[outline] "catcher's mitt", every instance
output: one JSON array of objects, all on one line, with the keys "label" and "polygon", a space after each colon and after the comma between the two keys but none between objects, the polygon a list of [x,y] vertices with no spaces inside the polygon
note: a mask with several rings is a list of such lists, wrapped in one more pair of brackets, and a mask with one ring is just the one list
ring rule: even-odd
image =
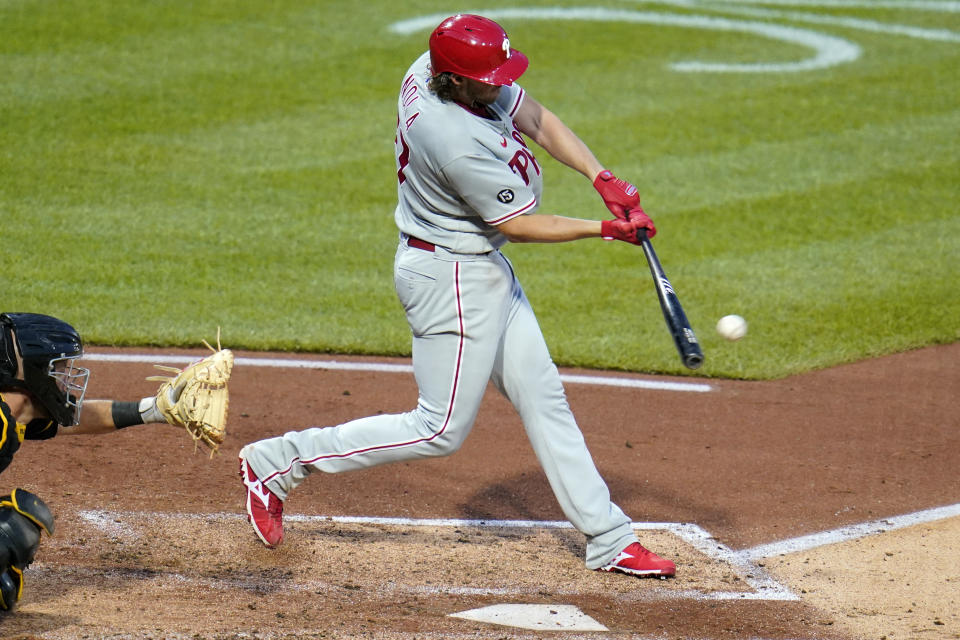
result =
[{"label": "catcher's mitt", "polygon": [[225,426],[228,409],[228,384],[234,360],[231,350],[221,348],[218,331],[218,348],[214,349],[208,342],[203,341],[213,354],[189,365],[184,370],[155,364],[154,367],[177,375],[173,377],[151,376],[146,379],[163,382],[157,393],[156,400],[157,408],[169,424],[183,426],[195,441],[195,451],[199,441],[211,449],[210,456],[217,452],[225,437]]}]

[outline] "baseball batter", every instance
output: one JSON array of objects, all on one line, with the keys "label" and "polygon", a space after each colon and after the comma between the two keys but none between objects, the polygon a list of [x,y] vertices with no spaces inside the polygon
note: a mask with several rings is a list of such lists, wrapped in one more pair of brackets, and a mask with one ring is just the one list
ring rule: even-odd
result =
[{"label": "baseball batter", "polygon": [[[408,69],[400,85],[396,139],[398,201],[394,217],[401,234],[394,267],[395,287],[413,335],[412,355],[419,396],[416,408],[404,414],[371,416],[336,426],[295,431],[247,445],[240,451],[240,473],[246,487],[246,508],[255,533],[270,548],[282,543],[282,508],[289,493],[314,471],[335,473],[388,463],[451,454],[462,445],[474,422],[489,380],[515,405],[536,455],[568,520],[587,537],[586,564],[588,568],[638,575],[673,576],[676,566],[639,545],[627,516],[611,501],[608,488],[596,469],[571,410],[535,316],[512,267],[500,249],[507,242],[559,242],[601,237],[635,243],[638,230],[655,233],[653,222],[642,212],[635,187],[605,170],[583,142],[555,116],[514,83],[529,65],[526,56],[512,48],[504,30],[492,20],[473,15],[459,15],[446,19],[430,36],[429,49]],[[542,194],[542,169],[526,138],[591,180],[615,218],[603,222],[536,213]]]}]

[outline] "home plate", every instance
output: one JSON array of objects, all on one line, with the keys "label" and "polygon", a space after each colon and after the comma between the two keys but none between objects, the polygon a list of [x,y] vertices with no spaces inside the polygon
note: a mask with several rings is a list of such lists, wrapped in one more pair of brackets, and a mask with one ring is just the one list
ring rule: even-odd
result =
[{"label": "home plate", "polygon": [[607,631],[608,629],[572,605],[503,604],[499,604],[452,614],[450,617],[533,630],[546,631]]}]

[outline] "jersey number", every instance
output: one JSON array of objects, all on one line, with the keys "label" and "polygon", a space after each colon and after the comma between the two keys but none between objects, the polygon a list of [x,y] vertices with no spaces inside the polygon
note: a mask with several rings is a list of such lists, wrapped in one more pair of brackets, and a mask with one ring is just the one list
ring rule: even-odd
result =
[{"label": "jersey number", "polygon": [[399,142],[402,149],[398,154],[397,159],[399,167],[397,172],[399,183],[402,184],[406,179],[403,171],[409,163],[410,149],[398,128],[397,135],[397,140],[394,142]]}]

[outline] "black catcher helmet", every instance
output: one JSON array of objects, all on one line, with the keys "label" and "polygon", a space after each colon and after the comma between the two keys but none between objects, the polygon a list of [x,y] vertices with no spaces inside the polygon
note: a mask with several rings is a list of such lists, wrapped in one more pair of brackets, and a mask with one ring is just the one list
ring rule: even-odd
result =
[{"label": "black catcher helmet", "polygon": [[75,366],[75,360],[83,355],[82,338],[71,325],[51,316],[29,313],[2,313],[0,317],[0,387],[10,387],[24,390],[30,393],[57,423],[66,426],[77,425],[90,370]]}]

